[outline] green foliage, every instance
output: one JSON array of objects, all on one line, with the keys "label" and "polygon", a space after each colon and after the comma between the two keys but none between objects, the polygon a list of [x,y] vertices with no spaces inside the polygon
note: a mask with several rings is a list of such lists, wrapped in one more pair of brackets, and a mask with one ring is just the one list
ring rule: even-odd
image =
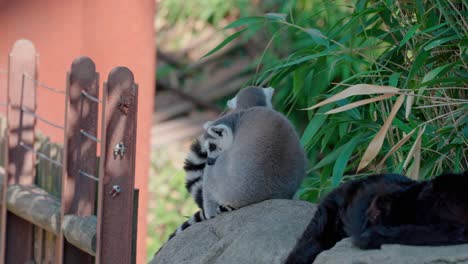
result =
[{"label": "green foliage", "polygon": [[163,148],[154,151],[152,161],[151,174],[149,186],[150,194],[148,220],[148,236],[147,247],[148,259],[152,259],[154,254],[163,244],[172,232],[190,216],[197,210],[197,207],[185,189],[185,174],[181,167],[182,161],[173,161],[180,159],[184,155],[187,148],[184,146],[175,151],[171,149]]},{"label": "green foliage", "polygon": [[192,20],[199,20],[209,22],[215,24],[232,12],[234,6],[240,7],[244,9],[248,4],[249,0],[236,0],[232,1],[216,0],[183,1],[178,0],[166,0],[162,1],[159,1],[159,15],[166,17],[170,22],[175,23],[179,21]]},{"label": "green foliage", "polygon": [[[419,179],[429,178],[444,171],[462,171],[468,169],[468,101],[467,92],[468,2],[459,0],[409,1],[368,0],[348,1],[317,1],[297,0],[281,6],[278,13],[269,13],[261,17],[243,17],[227,27],[241,27],[239,32],[227,39],[215,49],[220,48],[236,37],[249,34],[249,30],[258,31],[259,24],[272,36],[258,62],[262,70],[256,74],[253,83],[260,85],[277,87],[274,102],[278,109],[286,113],[302,132],[301,142],[307,151],[310,161],[309,175],[298,194],[301,198],[313,201],[347,178],[387,171],[407,174]],[[341,92],[345,95],[342,99],[312,110],[303,110]],[[346,97],[349,87],[360,83],[369,85],[370,93],[359,93]],[[388,96],[382,98],[384,86],[398,87],[397,92],[391,93],[385,92]],[[348,107],[348,110],[330,114],[325,112],[338,107]],[[400,94],[403,101],[402,106],[395,104]],[[358,102],[362,105],[355,107],[349,104]],[[358,101],[370,98],[374,101]]]}]

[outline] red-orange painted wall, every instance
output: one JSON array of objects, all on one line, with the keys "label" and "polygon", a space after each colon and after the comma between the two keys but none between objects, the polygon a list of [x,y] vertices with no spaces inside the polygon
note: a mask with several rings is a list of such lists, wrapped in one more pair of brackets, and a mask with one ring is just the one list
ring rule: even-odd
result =
[{"label": "red-orange painted wall", "polygon": [[[57,0],[0,0],[0,70],[8,65],[8,55],[14,42],[23,37],[33,42],[39,55],[38,64],[38,80],[56,88],[65,89],[66,72],[70,67],[72,60],[78,56],[85,55],[91,57],[96,64],[100,77],[101,86],[113,66],[121,65],[129,67],[135,75],[135,79],[139,86],[138,133],[137,131],[136,187],[140,189],[140,195],[138,229],[138,263],[145,263],[146,236],[147,181],[149,169],[151,116],[153,108],[155,68],[155,48],[153,23],[154,9],[154,0],[75,0],[71,1]],[[38,114],[46,117],[52,122],[63,124],[64,114],[64,97],[44,90],[38,90]],[[38,129],[59,142],[63,140],[63,132],[38,122]],[[0,92],[0,101],[5,101],[5,90]],[[0,82],[0,89],[4,87]]]}]

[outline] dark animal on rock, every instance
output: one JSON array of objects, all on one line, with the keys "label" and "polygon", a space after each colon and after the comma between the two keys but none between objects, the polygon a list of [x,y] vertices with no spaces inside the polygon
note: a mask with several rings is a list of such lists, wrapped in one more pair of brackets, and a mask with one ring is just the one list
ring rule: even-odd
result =
[{"label": "dark animal on rock", "polygon": [[397,174],[383,174],[346,182],[326,196],[318,206],[318,210],[286,260],[286,264],[312,263],[320,252],[331,248],[340,240],[346,237],[352,237],[353,244],[362,249],[376,249],[385,244],[426,245],[435,246],[468,243],[468,171],[458,174],[446,173],[433,179],[419,182]]}]

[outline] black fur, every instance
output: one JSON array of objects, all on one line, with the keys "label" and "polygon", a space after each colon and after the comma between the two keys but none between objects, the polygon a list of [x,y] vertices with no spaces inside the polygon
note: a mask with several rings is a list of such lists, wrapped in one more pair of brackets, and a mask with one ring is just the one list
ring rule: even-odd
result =
[{"label": "black fur", "polygon": [[207,152],[202,150],[202,147],[199,141],[200,140],[196,140],[192,143],[191,147],[191,151],[195,153],[198,157],[202,159],[206,159],[207,157]]},{"label": "black fur", "polygon": [[194,199],[196,204],[197,204],[200,209],[204,208],[203,207],[203,194],[202,190],[204,189],[200,188],[198,189],[197,189]]},{"label": "black fur", "polygon": [[201,179],[201,177],[197,177],[197,178],[189,180],[186,180],[186,181],[185,185],[188,191],[191,192],[191,190],[194,184],[200,181]]},{"label": "black fur", "polygon": [[184,163],[184,167],[183,167],[185,171],[194,171],[203,170],[205,167],[205,163],[200,164],[196,164],[191,161],[186,159]]},{"label": "black fur", "polygon": [[344,183],[325,197],[320,203],[316,213],[287,259],[286,264],[312,263],[320,252],[331,248],[340,240],[345,237],[352,237],[354,244],[363,249],[379,248],[383,244],[430,245],[446,245],[468,243],[468,171],[461,174],[444,174],[431,180],[418,182],[401,175],[391,174],[376,175],[365,178]]},{"label": "black fur", "polygon": [[[183,167],[186,172],[192,172],[201,171],[200,176],[195,178],[187,179],[185,185],[188,192],[192,194],[192,189],[194,185],[202,180],[203,171],[206,165],[207,152],[202,150],[202,147],[199,140],[194,140],[191,146],[191,152],[195,154],[200,160],[204,160],[205,162],[198,164],[188,158],[186,158],[184,163],[184,167]],[[194,199],[199,208],[202,209],[203,207],[203,200],[202,189],[200,186],[195,192]]]}]

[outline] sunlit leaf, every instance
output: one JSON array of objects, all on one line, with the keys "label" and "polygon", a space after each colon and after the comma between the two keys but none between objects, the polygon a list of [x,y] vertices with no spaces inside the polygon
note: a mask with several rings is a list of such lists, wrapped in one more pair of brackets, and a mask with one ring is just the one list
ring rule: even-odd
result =
[{"label": "sunlit leaf", "polygon": [[406,135],[390,149],[390,150],[384,157],[377,166],[378,168],[382,168],[383,165],[388,158],[399,149],[402,145],[408,141],[415,132],[416,130],[416,128]]},{"label": "sunlit leaf", "polygon": [[383,125],[371,142],[369,144],[364,154],[358,167],[358,171],[359,171],[366,167],[377,155],[382,147],[386,134],[392,122],[403,103],[405,97],[403,94],[398,97],[388,117]]},{"label": "sunlit leaf", "polygon": [[452,36],[440,39],[435,40],[426,45],[424,48],[425,51],[428,51],[432,49],[448,42],[457,39],[459,39],[459,36],[455,35],[453,36]]},{"label": "sunlit leaf", "polygon": [[419,130],[418,135],[415,142],[409,152],[405,161],[403,165],[403,170],[406,170],[407,167],[412,158],[415,157],[415,152],[419,149],[420,152],[420,145],[418,146],[420,143],[422,135],[426,128],[426,125]]},{"label": "sunlit leaf", "polygon": [[354,102],[335,109],[329,111],[324,114],[333,114],[345,111],[364,105],[374,102],[380,101],[391,97],[395,94],[385,94],[373,98],[365,99]]},{"label": "sunlit leaf", "polygon": [[447,64],[438,67],[434,69],[429,72],[423,77],[422,82],[423,83],[433,80],[436,77],[443,71],[450,67],[454,67],[453,66],[452,64]]},{"label": "sunlit leaf", "polygon": [[410,92],[407,96],[406,98],[405,113],[405,118],[408,120],[414,101],[414,92]]},{"label": "sunlit leaf", "polygon": [[276,21],[278,20],[282,21],[286,20],[287,14],[279,13],[267,13],[263,16],[266,18],[270,20]]},{"label": "sunlit leaf", "polygon": [[360,95],[368,95],[381,93],[392,94],[396,94],[401,90],[395,87],[364,84],[358,84],[349,87],[342,91],[323,101],[311,107],[304,109],[309,110],[317,108],[327,104],[341,100],[351,96]]},{"label": "sunlit leaf", "polygon": [[317,44],[322,45],[328,48],[329,46],[329,42],[327,38],[320,30],[312,28],[307,28],[304,30]]}]

